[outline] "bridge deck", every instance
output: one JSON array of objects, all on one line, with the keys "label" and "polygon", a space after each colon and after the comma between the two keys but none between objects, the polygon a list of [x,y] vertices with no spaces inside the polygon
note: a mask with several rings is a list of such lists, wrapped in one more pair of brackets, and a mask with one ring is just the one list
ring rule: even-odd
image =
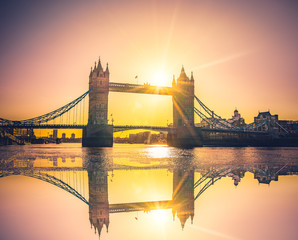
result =
[{"label": "bridge deck", "polygon": [[113,92],[117,92],[136,93],[147,94],[166,95],[173,95],[173,91],[172,87],[163,87],[147,85],[147,84],[142,85],[134,84],[120,83],[116,83],[110,82],[109,85],[109,91]]}]

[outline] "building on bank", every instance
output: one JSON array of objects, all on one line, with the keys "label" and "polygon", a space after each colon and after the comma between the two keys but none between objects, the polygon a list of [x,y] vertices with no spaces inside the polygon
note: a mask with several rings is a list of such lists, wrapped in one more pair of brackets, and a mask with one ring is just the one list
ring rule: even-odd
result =
[{"label": "building on bank", "polygon": [[239,113],[237,109],[234,110],[234,116],[233,114],[232,118],[228,119],[227,121],[232,125],[236,127],[244,126],[245,125],[245,121],[244,118],[242,118],[240,113]]}]

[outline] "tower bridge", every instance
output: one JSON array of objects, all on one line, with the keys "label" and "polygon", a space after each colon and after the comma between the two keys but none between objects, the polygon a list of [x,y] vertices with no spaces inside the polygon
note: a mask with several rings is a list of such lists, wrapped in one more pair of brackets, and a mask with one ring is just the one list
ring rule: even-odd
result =
[{"label": "tower bridge", "polygon": [[[100,59],[91,70],[89,76],[89,90],[73,101],[58,109],[46,114],[26,120],[16,121],[0,118],[0,139],[8,139],[22,145],[24,141],[14,137],[14,129],[27,129],[27,135],[30,137],[33,133],[33,129],[83,129],[82,147],[113,147],[113,132],[134,129],[144,129],[162,131],[168,131],[167,139],[168,145],[178,147],[191,147],[207,145],[242,146],[251,146],[282,145],[285,143],[289,145],[298,145],[298,138],[289,137],[289,132],[272,119],[266,119],[262,122],[255,122],[238,127],[233,125],[229,122],[218,115],[204,104],[194,93],[194,78],[192,72],[190,79],[187,75],[183,67],[178,78],[173,77],[172,86],[168,87],[151,86],[150,84],[134,84],[110,82],[110,74],[108,64],[104,71]],[[108,114],[109,92],[119,92],[171,96],[173,104],[173,124],[171,127],[165,126],[116,126],[108,124]],[[204,122],[204,126],[196,127],[194,119],[195,114]],[[85,119],[85,98],[89,94],[88,111],[88,115]],[[195,102],[199,104],[199,108],[195,107]]]},{"label": "tower bridge", "polygon": [[[149,94],[168,95],[172,96],[173,104],[173,126],[176,127],[194,127],[194,79],[192,74],[190,79],[186,76],[183,66],[178,80],[176,82],[174,77],[173,80],[172,87],[164,87],[152,86],[148,84],[140,85],[136,84],[118,83],[110,82],[110,74],[108,64],[104,71],[99,58],[98,62],[90,72],[89,79],[89,109],[88,124],[83,130],[83,134],[82,145],[88,147],[97,147],[106,146],[111,147],[113,144],[113,126],[108,125],[108,97],[110,91],[121,92],[134,93]],[[185,128],[183,132],[183,143],[189,145],[194,143],[194,141],[187,141],[191,136],[187,128]],[[176,141],[179,138],[173,136],[177,133],[171,132],[170,135],[171,137],[169,143],[175,145]]]}]

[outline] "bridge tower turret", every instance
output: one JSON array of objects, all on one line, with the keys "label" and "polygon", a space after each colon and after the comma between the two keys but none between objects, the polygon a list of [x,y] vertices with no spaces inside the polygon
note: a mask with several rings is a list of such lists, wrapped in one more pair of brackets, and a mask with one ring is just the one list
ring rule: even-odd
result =
[{"label": "bridge tower turret", "polygon": [[83,131],[83,136],[82,143],[83,147],[109,147],[113,146],[113,127],[108,125],[108,106],[109,84],[109,76],[110,76],[108,64],[105,71],[104,71],[99,58],[97,65],[95,64],[93,70],[92,67],[89,77],[89,109],[88,122],[87,126]]}]

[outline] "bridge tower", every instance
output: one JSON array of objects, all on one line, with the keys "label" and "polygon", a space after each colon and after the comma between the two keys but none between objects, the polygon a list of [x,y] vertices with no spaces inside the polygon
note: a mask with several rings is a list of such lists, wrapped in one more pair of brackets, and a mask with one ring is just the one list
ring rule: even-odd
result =
[{"label": "bridge tower", "polygon": [[184,67],[182,67],[180,75],[176,82],[174,76],[173,79],[172,85],[173,93],[172,99],[173,103],[173,129],[170,130],[168,134],[168,144],[172,146],[179,147],[188,147],[201,146],[202,144],[200,137],[198,137],[198,132],[199,130],[195,128],[194,123],[194,80],[193,73],[191,73],[191,78],[188,77],[185,72]]},{"label": "bridge tower", "polygon": [[87,126],[83,131],[83,136],[82,143],[83,147],[109,147],[113,146],[113,127],[108,125],[108,106],[109,84],[109,74],[108,63],[105,72],[103,69],[99,58],[97,66],[96,65],[96,61],[94,68],[91,67],[89,78],[89,111],[88,122]]},{"label": "bridge tower", "polygon": [[173,126],[175,127],[190,126],[194,126],[194,82],[193,73],[191,73],[191,78],[189,79],[185,72],[184,67],[182,67],[180,75],[176,83],[175,81],[175,77],[173,77],[172,87],[174,91],[173,98]]}]

